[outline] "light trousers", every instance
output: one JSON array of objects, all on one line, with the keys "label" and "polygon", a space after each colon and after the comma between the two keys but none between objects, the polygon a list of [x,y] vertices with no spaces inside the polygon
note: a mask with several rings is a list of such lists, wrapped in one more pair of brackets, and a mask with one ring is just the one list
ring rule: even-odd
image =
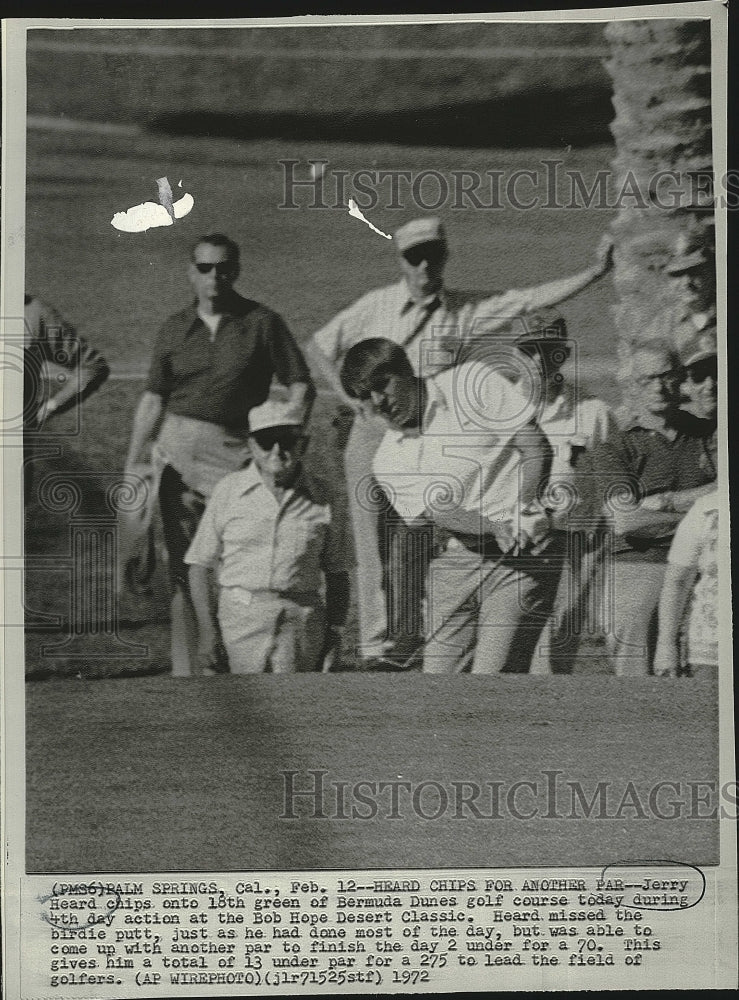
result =
[{"label": "light trousers", "polygon": [[359,622],[360,655],[364,657],[380,656],[388,638],[388,622],[386,606],[385,573],[387,557],[382,514],[386,503],[372,474],[373,459],[385,432],[385,426],[375,418],[358,416],[354,420],[344,453],[345,472],[356,559],[356,588]]},{"label": "light trousers", "polygon": [[609,629],[612,592],[610,586],[610,574],[612,559],[608,534],[604,526],[592,531],[570,531],[566,532],[567,550],[562,573],[552,613],[543,630],[533,657],[531,672],[538,675],[571,673],[583,638],[587,635],[601,636]]},{"label": "light trousers", "polygon": [[613,631],[607,640],[612,669],[617,676],[648,676],[651,672],[658,630],[658,607],[666,569],[666,562],[632,561],[620,560],[617,555],[615,563],[613,606]]},{"label": "light trousers", "polygon": [[453,539],[442,554],[431,560],[427,583],[427,622],[423,664],[424,672],[438,674],[528,672],[536,644],[553,606],[562,568],[564,542],[559,538],[553,538],[546,551],[537,556],[486,557],[469,550]]},{"label": "light trousers", "polygon": [[230,672],[235,674],[308,672],[320,670],[326,632],[324,609],[317,603],[304,605],[271,592],[250,592],[238,587],[222,587],[219,594],[218,618],[224,644],[227,652]]}]

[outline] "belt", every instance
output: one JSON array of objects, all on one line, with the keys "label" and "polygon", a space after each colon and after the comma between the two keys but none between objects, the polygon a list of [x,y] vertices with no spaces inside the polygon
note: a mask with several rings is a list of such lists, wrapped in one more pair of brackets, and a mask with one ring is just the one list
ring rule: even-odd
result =
[{"label": "belt", "polygon": [[271,589],[249,589],[237,585],[233,586],[225,585],[222,590],[238,590],[241,596],[252,598],[262,598],[266,597],[284,599],[304,607],[321,607],[323,603],[321,595],[316,591],[297,591],[287,590],[283,591]]},{"label": "belt", "polygon": [[498,559],[505,556],[513,558],[544,555],[551,548],[553,552],[565,547],[565,533],[554,529],[533,550],[522,553],[515,551],[507,553],[502,550],[495,537],[491,535],[475,535],[450,532],[437,526],[435,530],[434,541],[434,556],[437,557],[447,551],[465,549],[478,555],[485,559]]},{"label": "belt", "polygon": [[456,533],[435,526],[434,537],[434,555],[438,556],[449,550],[460,549],[465,549],[486,558],[500,558],[504,553],[494,536]]}]

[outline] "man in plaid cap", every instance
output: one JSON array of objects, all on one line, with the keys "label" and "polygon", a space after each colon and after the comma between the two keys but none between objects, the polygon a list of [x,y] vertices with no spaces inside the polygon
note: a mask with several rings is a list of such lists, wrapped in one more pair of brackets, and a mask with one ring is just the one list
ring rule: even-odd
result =
[{"label": "man in plaid cap", "polygon": [[611,409],[605,402],[586,393],[576,380],[565,377],[572,346],[568,337],[566,321],[560,313],[542,311],[522,317],[519,332],[514,342],[525,366],[520,383],[528,382],[527,392],[536,402],[536,419],[553,449],[553,460],[543,500],[552,512],[553,526],[566,542],[567,556],[554,608],[533,658],[532,673],[571,673],[584,629],[593,627],[600,610],[605,523],[601,509],[595,509],[593,483],[593,453],[596,446],[609,440],[617,433],[616,419]]}]

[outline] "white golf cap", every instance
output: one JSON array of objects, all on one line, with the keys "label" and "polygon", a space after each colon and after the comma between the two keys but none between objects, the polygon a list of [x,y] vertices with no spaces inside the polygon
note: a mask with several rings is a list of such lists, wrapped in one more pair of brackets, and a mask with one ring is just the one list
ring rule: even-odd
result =
[{"label": "white golf cap", "polygon": [[272,384],[267,401],[251,409],[248,418],[250,433],[265,429],[283,426],[291,426],[300,427],[304,426],[306,418],[305,406],[301,402],[297,403],[289,400],[287,390],[282,386]]},{"label": "white golf cap", "polygon": [[435,216],[429,216],[410,221],[399,228],[394,235],[398,251],[402,253],[414,246],[429,242],[441,242],[446,243],[446,234],[440,218]]}]

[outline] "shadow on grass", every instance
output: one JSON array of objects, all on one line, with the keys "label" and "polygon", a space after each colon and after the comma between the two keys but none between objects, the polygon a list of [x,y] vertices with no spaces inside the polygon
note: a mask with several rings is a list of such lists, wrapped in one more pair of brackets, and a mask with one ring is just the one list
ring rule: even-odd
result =
[{"label": "shadow on grass", "polygon": [[[115,523],[105,495],[110,473],[90,468],[85,459],[64,443],[60,455],[43,454],[33,464],[34,480],[25,510],[25,572],[24,576],[25,678],[36,680],[69,677],[85,679],[158,674],[169,669],[168,628],[169,623],[166,584],[160,566],[149,593],[112,595],[110,581],[116,565],[102,554],[111,525]],[[89,561],[89,572],[74,572],[81,558]],[[55,443],[50,435],[44,443]]]},{"label": "shadow on grass", "polygon": [[435,147],[512,148],[568,145],[578,147],[612,142],[609,125],[613,115],[610,88],[604,87],[583,90],[538,90],[501,99],[385,112],[326,112],[306,113],[290,112],[227,114],[216,112],[183,112],[160,115],[149,122],[149,128],[167,133],[242,139],[274,138],[309,141],[341,141],[359,143],[386,143]]}]

